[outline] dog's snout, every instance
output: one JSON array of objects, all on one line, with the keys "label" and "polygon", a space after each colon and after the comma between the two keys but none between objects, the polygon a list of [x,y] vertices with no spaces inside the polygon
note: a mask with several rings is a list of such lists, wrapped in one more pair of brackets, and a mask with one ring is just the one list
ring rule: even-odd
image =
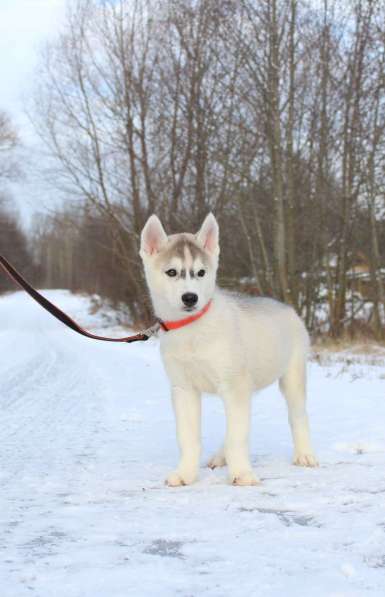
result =
[{"label": "dog's snout", "polygon": [[186,293],[184,293],[181,298],[182,298],[183,303],[188,307],[193,307],[198,301],[198,295],[194,293],[188,292]]}]

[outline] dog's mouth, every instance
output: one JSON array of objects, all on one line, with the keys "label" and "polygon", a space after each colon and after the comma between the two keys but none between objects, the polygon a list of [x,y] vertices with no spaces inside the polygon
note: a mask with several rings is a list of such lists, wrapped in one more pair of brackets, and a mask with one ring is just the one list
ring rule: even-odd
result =
[{"label": "dog's mouth", "polygon": [[188,312],[192,312],[196,310],[197,308],[197,306],[184,306],[182,309],[183,311]]}]

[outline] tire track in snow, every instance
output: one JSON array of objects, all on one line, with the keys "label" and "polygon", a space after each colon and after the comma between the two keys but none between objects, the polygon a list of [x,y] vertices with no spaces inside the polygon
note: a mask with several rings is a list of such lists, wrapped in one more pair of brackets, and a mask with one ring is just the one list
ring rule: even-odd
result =
[{"label": "tire track in snow", "polygon": [[[28,331],[18,333],[17,328],[22,326],[22,321],[15,321],[15,334],[3,333],[2,354],[15,354],[15,358],[3,359],[0,370],[0,407],[3,430],[2,437],[2,447],[0,455],[2,484],[23,475],[33,474],[44,479],[47,472],[51,475],[64,476],[78,458],[76,454],[83,454],[100,421],[95,404],[98,400],[98,388],[90,382],[88,356],[84,352],[84,346],[58,326],[46,325],[45,316],[39,313],[33,320],[33,331],[29,320]],[[28,308],[21,319],[28,317]],[[7,324],[11,323],[8,313]]]}]

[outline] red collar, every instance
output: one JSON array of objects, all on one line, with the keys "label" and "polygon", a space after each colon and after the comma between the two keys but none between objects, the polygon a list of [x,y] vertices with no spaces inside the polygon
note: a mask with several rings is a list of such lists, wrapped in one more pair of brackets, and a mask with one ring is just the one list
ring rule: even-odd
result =
[{"label": "red collar", "polygon": [[168,331],[178,329],[187,325],[197,320],[203,316],[207,312],[211,305],[212,301],[211,299],[200,311],[195,314],[180,320],[172,321],[165,321],[159,320],[159,322],[164,331]]}]

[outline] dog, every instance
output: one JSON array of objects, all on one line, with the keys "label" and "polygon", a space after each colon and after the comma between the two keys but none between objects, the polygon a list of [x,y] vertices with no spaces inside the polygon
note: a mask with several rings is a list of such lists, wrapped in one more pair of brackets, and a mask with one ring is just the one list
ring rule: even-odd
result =
[{"label": "dog", "polygon": [[167,476],[166,484],[173,487],[191,484],[197,479],[200,462],[201,441],[200,436],[201,396],[203,392],[218,394],[224,401],[227,424],[224,446],[207,463],[212,468],[228,465],[229,481],[235,485],[253,485],[260,483],[251,466],[248,446],[251,397],[253,393],[277,381],[286,399],[294,446],[293,464],[312,467],[318,464],[311,445],[306,407],[306,362],[309,345],[309,337],[304,325],[292,307],[272,299],[244,297],[218,288],[216,282],[219,254],[219,228],[214,215],[209,213],[197,234],[183,233],[168,236],[156,214],[150,217],[142,230],[140,253],[154,310],[165,331],[160,338],[161,356],[170,382],[180,454],[179,466]]}]

